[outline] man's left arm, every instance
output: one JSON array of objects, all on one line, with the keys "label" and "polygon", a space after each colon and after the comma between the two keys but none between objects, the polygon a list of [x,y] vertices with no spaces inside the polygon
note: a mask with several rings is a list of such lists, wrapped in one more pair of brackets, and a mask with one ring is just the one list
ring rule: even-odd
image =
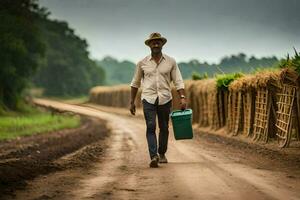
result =
[{"label": "man's left arm", "polygon": [[185,98],[184,84],[181,73],[178,66],[176,62],[174,60],[174,65],[171,72],[171,77],[172,79],[178,94],[180,99],[181,110],[185,110],[187,107],[186,96]]}]

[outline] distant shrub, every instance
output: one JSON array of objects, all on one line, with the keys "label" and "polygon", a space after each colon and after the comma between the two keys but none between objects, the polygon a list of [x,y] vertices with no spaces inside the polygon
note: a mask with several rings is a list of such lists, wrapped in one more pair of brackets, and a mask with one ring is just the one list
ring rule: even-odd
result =
[{"label": "distant shrub", "polygon": [[295,70],[299,75],[300,73],[300,56],[298,52],[294,48],[295,52],[295,56],[291,58],[290,59],[289,54],[286,59],[282,60],[279,65],[280,68],[291,68]]},{"label": "distant shrub", "polygon": [[235,73],[231,74],[227,74],[219,75],[216,76],[217,88],[222,90],[227,91],[229,86],[231,82],[243,76],[245,76],[241,73]]},{"label": "distant shrub", "polygon": [[207,79],[208,78],[208,74],[206,73],[205,73],[202,75],[196,72],[193,72],[192,75],[192,80],[200,80]]}]

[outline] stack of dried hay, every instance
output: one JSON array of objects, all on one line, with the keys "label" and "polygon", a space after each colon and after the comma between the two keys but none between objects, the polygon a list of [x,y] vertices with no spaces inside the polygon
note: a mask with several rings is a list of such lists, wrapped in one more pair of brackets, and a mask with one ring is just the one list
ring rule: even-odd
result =
[{"label": "stack of dried hay", "polygon": [[[129,107],[130,97],[130,86],[126,85],[120,85],[116,86],[99,86],[95,87],[90,90],[90,97],[89,101],[93,103],[96,103],[101,105],[117,107]],[[140,92],[139,90],[137,96],[136,100],[136,104],[138,107],[141,106],[140,99]]]},{"label": "stack of dried hay", "polygon": [[199,80],[188,80],[190,81],[185,81],[185,90],[187,99],[188,107],[192,109],[193,111],[193,123],[198,123],[199,119],[199,115],[198,108],[199,108],[198,101],[198,94],[197,94],[195,89],[197,84],[198,84]]},{"label": "stack of dried hay", "polygon": [[239,133],[240,131],[247,136],[251,135],[253,121],[254,117],[254,110],[255,92],[251,84],[254,79],[255,81],[255,75],[247,75],[235,80],[230,84],[229,89],[231,95],[231,98],[234,103],[232,103],[230,108],[230,113],[234,110],[236,114],[229,114],[228,117],[228,122],[227,126],[229,131],[235,135]]},{"label": "stack of dried hay", "polygon": [[220,123],[219,122],[217,104],[217,93],[216,80],[214,79],[204,79],[206,80],[202,80],[196,81],[193,85],[193,93],[197,98],[193,97],[193,99],[198,102],[193,103],[193,106],[196,113],[197,113],[199,126],[204,127],[210,126],[212,128],[216,128],[216,124]]},{"label": "stack of dried hay", "polygon": [[90,90],[89,95],[89,102],[95,103],[103,105],[108,105],[108,103],[109,103],[107,99],[108,99],[107,97],[111,90],[110,91],[110,87],[101,86],[97,86],[95,87],[94,87]]},{"label": "stack of dried hay", "polygon": [[217,75],[216,78],[217,85],[218,91],[218,108],[220,121],[219,126],[224,126],[225,122],[228,129],[228,133],[231,133],[233,129],[235,121],[236,121],[237,107],[236,103],[237,105],[238,99],[236,93],[238,93],[233,90],[229,90],[229,88],[232,82],[237,79],[243,76],[243,75],[239,73],[234,73],[236,74],[229,74]]}]

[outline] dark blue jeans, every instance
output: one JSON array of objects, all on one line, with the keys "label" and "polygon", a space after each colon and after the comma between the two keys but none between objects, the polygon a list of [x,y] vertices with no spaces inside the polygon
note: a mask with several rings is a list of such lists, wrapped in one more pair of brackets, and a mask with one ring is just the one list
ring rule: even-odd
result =
[{"label": "dark blue jeans", "polygon": [[[158,153],[162,155],[166,153],[168,144],[169,128],[169,116],[171,109],[171,101],[163,105],[158,105],[158,98],[155,103],[156,104],[152,104],[148,103],[145,99],[142,100],[143,104],[143,107],[144,115],[146,123],[147,130],[146,131],[146,135],[150,157],[152,159]],[[157,150],[157,148],[156,125],[156,114],[158,118],[159,132],[159,141],[158,139],[159,145]]]}]

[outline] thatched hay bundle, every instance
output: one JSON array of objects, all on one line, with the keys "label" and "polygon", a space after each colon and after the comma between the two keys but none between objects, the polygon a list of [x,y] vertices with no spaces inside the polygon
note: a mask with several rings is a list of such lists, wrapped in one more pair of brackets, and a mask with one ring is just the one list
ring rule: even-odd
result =
[{"label": "thatched hay bundle", "polygon": [[280,73],[281,83],[283,84],[292,85],[298,87],[300,86],[300,77],[298,73],[294,70],[289,68],[285,68],[280,71]]},{"label": "thatched hay bundle", "polygon": [[185,82],[185,89],[188,105],[193,111],[193,123],[198,123],[199,119],[198,104],[198,95],[195,90],[196,87],[194,87],[198,84],[199,80],[190,80]]},{"label": "thatched hay bundle", "polygon": [[117,107],[127,107],[129,106],[130,98],[130,88],[127,86],[121,86],[115,90],[114,93],[115,97],[111,98],[113,99],[113,105]]},{"label": "thatched hay bundle", "polygon": [[209,125],[210,125],[212,129],[216,129],[220,128],[220,116],[219,111],[218,92],[216,84],[216,81],[213,81],[212,83],[208,85],[208,103]]},{"label": "thatched hay bundle", "polygon": [[93,103],[99,103],[103,105],[107,104],[106,103],[106,96],[105,94],[108,90],[109,92],[109,87],[101,86],[96,86],[98,87],[94,87],[90,90],[89,101]]},{"label": "thatched hay bundle", "polygon": [[[246,76],[242,75],[238,75],[238,74],[235,76],[231,75],[232,79],[231,77],[232,82],[228,85],[228,93],[229,91],[228,98],[228,109],[226,122],[227,132],[230,134],[237,135],[243,126],[242,120],[243,120],[242,98],[242,94],[243,82],[239,80],[242,79]],[[229,76],[228,79],[230,78]]]},{"label": "thatched hay bundle", "polygon": [[233,110],[233,101],[234,95],[231,94],[233,93],[229,91],[229,87],[233,81],[243,76],[243,74],[239,73],[234,73],[230,74],[225,74],[217,75],[216,78],[217,85],[218,91],[218,101],[219,99],[218,105],[220,126],[224,126],[224,125],[229,123],[229,131],[231,128],[231,124],[232,120],[227,118],[229,117],[227,116],[231,116]]},{"label": "thatched hay bundle", "polygon": [[233,81],[229,86],[229,90],[234,91],[246,91],[252,89],[253,89],[253,87],[251,83],[257,78],[253,75],[246,75],[242,77]]},{"label": "thatched hay bundle", "polygon": [[229,92],[225,90],[222,90],[218,89],[217,92],[217,104],[218,108],[219,124],[219,128],[224,127],[226,124],[226,122],[228,114],[228,98]]},{"label": "thatched hay bundle", "polygon": [[253,90],[249,90],[249,91],[242,93],[242,100],[243,100],[242,104],[243,114],[243,118],[242,134],[243,134],[248,137],[252,134],[253,129],[253,125],[255,110],[255,92],[254,94]]},{"label": "thatched hay bundle", "polygon": [[91,102],[96,101],[97,101],[98,95],[100,92],[104,92],[108,87],[102,86],[98,86],[91,88],[89,94],[89,99]]},{"label": "thatched hay bundle", "polygon": [[199,97],[196,100],[199,102],[194,104],[198,106],[198,107],[199,108],[195,107],[195,111],[198,112],[199,119],[198,124],[199,122],[199,126],[210,126],[214,129],[218,123],[218,119],[217,98],[217,92],[216,83],[215,79],[207,79],[205,80],[200,80],[196,82],[193,86],[193,90],[195,95]]},{"label": "thatched hay bundle", "polygon": [[198,97],[196,100],[198,103],[198,109],[196,106],[195,111],[196,113],[197,111],[199,118],[199,122],[198,120],[199,126],[207,126],[208,124],[207,120],[208,118],[207,102],[207,97],[206,93],[203,92],[203,88],[205,84],[204,85],[205,80],[200,80],[198,81],[197,81],[194,87],[194,95]]},{"label": "thatched hay bundle", "polygon": [[228,113],[226,127],[227,125],[227,130],[229,134],[237,135],[239,130],[241,126],[242,111],[241,106],[241,102],[242,100],[241,95],[241,91],[237,91],[231,90],[229,91],[228,102]]},{"label": "thatched hay bundle", "polygon": [[192,97],[191,94],[192,96],[192,91],[194,84],[196,81],[192,80],[188,80],[184,82],[185,88],[186,97],[188,101],[188,103],[192,103],[190,101]]},{"label": "thatched hay bundle", "polygon": [[90,90],[90,97],[89,101],[95,103],[108,106],[123,107],[127,107],[129,106],[130,98],[130,87],[127,85],[119,85],[117,86],[110,86],[112,87],[106,86],[99,86],[95,87]]},{"label": "thatched hay bundle", "polygon": [[249,82],[252,87],[254,88],[258,88],[275,87],[273,86],[277,87],[279,86],[281,82],[282,70],[275,70],[277,71],[271,70],[269,71],[267,70],[263,71],[261,71],[250,78]]},{"label": "thatched hay bundle", "polygon": [[255,75],[247,75],[235,80],[231,83],[229,87],[230,95],[230,102],[229,106],[230,114],[228,114],[228,123],[227,127],[230,132],[236,135],[241,132],[248,136],[251,134],[253,124],[254,114],[254,107],[255,95],[253,85],[251,84],[255,79]]}]

